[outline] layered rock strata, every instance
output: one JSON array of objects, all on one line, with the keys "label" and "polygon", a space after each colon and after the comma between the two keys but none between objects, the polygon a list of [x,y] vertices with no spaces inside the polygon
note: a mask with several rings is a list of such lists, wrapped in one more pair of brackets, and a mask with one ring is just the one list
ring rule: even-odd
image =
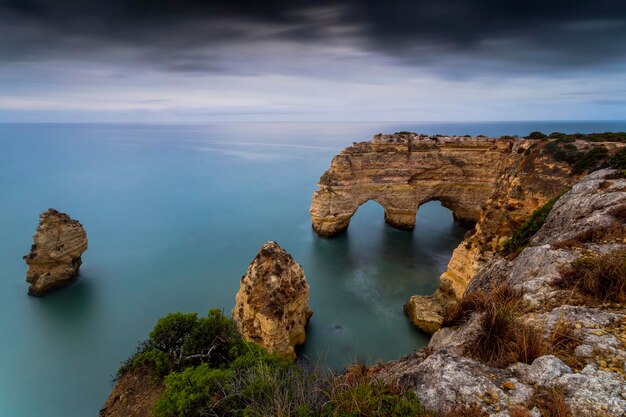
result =
[{"label": "layered rock strata", "polygon": [[440,288],[431,296],[416,295],[409,299],[404,308],[412,323],[424,331],[432,334],[439,326],[442,307],[461,296],[472,278],[531,213],[575,181],[569,166],[555,161],[541,150],[545,143],[530,140],[459,137],[430,137],[407,132],[390,135],[375,135],[371,142],[356,143],[340,152],[332,161],[330,169],[321,177],[310,208],[313,229],[320,235],[330,237],[347,229],[351,217],[360,205],[369,200],[378,201],[385,210],[385,219],[390,225],[405,229],[414,228],[416,212],[421,204],[436,199],[452,211],[455,219],[474,225],[473,230],[454,251],[445,272],[440,276]]},{"label": "layered rock strata", "polygon": [[[614,171],[602,170],[588,176],[557,201],[545,223],[528,246],[513,261],[496,255],[478,272],[466,291],[490,291],[494,282],[505,283],[521,296],[523,311],[519,321],[541,332],[547,346],[544,354],[528,364],[515,363],[503,368],[495,368],[473,358],[473,344],[481,329],[482,311],[473,312],[464,324],[440,329],[433,336],[427,348],[417,353],[371,369],[377,378],[389,384],[401,386],[415,392],[425,407],[440,413],[446,413],[473,402],[487,415],[503,417],[510,415],[517,406],[527,410],[525,415],[539,416],[540,412],[533,398],[539,398],[547,392],[559,392],[573,416],[626,416],[626,305],[578,298],[571,288],[563,288],[559,283],[562,269],[581,256],[594,256],[626,248],[625,237],[614,232],[612,236],[597,236],[590,243],[575,238],[617,224],[615,214],[626,209],[626,179],[614,178]],[[563,339],[572,345],[565,352],[561,344]],[[564,339],[564,328],[573,332]]]},{"label": "layered rock strata", "polygon": [[23,257],[29,267],[26,276],[26,280],[30,285],[28,293],[34,296],[41,296],[65,286],[72,282],[77,276],[82,262],[81,255],[88,249],[88,242],[85,230],[79,221],[72,219],[66,214],[53,209],[49,209],[40,215],[40,222],[33,238],[33,243],[30,253]]},{"label": "layered rock strata", "polygon": [[384,209],[386,223],[402,229],[412,229],[415,225],[415,216],[420,205],[433,200],[438,200],[452,211],[456,220],[474,223],[479,219],[481,208],[493,191],[498,174],[507,163],[514,147],[521,147],[521,142],[483,138],[449,137],[429,137],[415,134],[403,133],[391,135],[375,135],[371,142],[361,142],[345,149],[333,158],[330,168],[323,174],[318,183],[318,190],[314,193],[310,210],[313,229],[320,235],[330,237],[346,230],[352,216],[360,205],[370,200],[378,202]]},{"label": "layered rock strata", "polygon": [[296,359],[295,346],[304,344],[306,340],[306,326],[312,314],[309,304],[308,286],[302,267],[285,251],[275,242],[270,241],[264,244],[242,278],[239,291],[236,296],[236,304],[233,310],[233,318],[244,339],[264,347],[271,352],[291,360]]}]

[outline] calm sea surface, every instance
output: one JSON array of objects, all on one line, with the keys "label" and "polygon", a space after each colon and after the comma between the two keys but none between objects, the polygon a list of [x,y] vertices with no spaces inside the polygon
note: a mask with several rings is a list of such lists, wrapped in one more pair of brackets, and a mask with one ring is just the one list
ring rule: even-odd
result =
[{"label": "calm sea surface", "polygon": [[[347,233],[331,240],[319,238],[311,231],[308,210],[317,181],[335,153],[355,141],[368,140],[373,133],[406,130],[435,134],[523,135],[533,130],[575,132],[626,130],[626,122],[544,123],[369,123],[240,123],[197,125],[86,125],[0,124],[0,417],[95,417],[111,389],[111,375],[162,315],[175,311],[206,313],[211,307],[231,311],[240,278],[264,241],[275,240],[302,265],[311,287],[310,300],[314,313],[303,354],[337,368],[354,359],[373,361],[392,359],[426,345],[428,338],[410,326],[401,309],[410,294],[431,294],[454,248],[467,230],[453,223],[451,213],[435,201],[419,208],[415,232],[402,232],[384,226],[383,209],[372,201],[360,207]],[[23,256],[28,252],[40,213],[50,206],[66,212],[83,223],[90,239],[79,280],[68,288],[40,299],[28,297]]]}]

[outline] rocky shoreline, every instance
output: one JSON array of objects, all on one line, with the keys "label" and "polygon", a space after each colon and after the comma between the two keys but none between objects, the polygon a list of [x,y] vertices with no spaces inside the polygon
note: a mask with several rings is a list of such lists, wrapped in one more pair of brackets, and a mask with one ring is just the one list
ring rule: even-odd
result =
[{"label": "rocky shoreline", "polygon": [[[548,151],[551,141],[454,137],[430,137],[403,132],[392,135],[376,135],[371,142],[356,143],[335,157],[329,170],[322,176],[310,210],[314,230],[325,237],[345,231],[357,207],[372,198],[385,207],[385,221],[398,228],[412,229],[418,205],[437,198],[455,213],[455,219],[475,223],[475,227],[454,252],[447,271],[440,278],[440,289],[432,296],[412,296],[404,308],[412,323],[433,335],[428,346],[404,358],[358,370],[359,378],[372,388],[380,383],[390,392],[416,395],[422,411],[399,415],[533,417],[557,415],[621,416],[626,414],[626,216],[626,179],[622,170],[602,169],[585,176]],[[232,315],[241,337],[291,361],[296,357],[293,347],[306,341],[305,327],[312,313],[308,305],[308,286],[301,267],[274,241],[266,243],[243,276]],[[162,395],[165,386],[146,383],[145,367],[123,373],[102,411],[101,417],[144,416]],[[507,240],[543,206],[546,213],[523,246],[505,252]],[[582,150],[605,145],[578,144]],[[352,379],[354,370],[348,368],[345,378]]]}]

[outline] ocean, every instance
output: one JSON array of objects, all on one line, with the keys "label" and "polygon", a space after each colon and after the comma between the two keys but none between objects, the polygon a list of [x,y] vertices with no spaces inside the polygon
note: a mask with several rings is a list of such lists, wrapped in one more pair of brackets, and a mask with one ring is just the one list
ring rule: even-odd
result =
[{"label": "ocean", "polygon": [[[335,154],[354,141],[369,140],[373,134],[408,130],[427,134],[524,135],[532,131],[584,132],[626,130],[626,122],[402,123],[224,123],[198,125],[100,124],[0,124],[0,417],[95,417],[112,388],[111,379],[122,362],[147,335],[158,318],[172,311],[197,312],[202,315],[214,307],[230,313],[241,277],[263,243],[274,239],[302,265],[310,286],[310,303],[314,313],[308,331],[308,342],[299,354],[337,369],[358,359],[369,363],[393,359],[426,345],[429,338],[412,327],[401,309],[410,294],[431,294],[453,251],[467,230],[452,221],[452,213],[435,201],[420,207],[414,232],[399,231],[384,225],[383,210],[375,201],[364,204],[354,216],[348,232],[333,239],[320,238],[311,231],[308,209],[318,180]],[[22,258],[29,250],[40,213],[51,206],[82,222],[89,237],[89,249],[84,255],[79,279],[72,286],[39,299],[27,296],[26,266]]]}]

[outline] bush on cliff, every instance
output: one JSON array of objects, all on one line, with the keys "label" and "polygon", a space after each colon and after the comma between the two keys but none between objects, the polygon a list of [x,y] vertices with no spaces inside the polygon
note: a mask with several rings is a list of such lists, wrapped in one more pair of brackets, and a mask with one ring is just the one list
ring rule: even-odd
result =
[{"label": "bush on cliff", "polygon": [[565,190],[550,200],[532,213],[531,217],[516,230],[511,237],[511,238],[504,242],[502,252],[507,255],[514,255],[520,252],[528,245],[534,236],[544,224],[554,205],[563,194],[569,190]]},{"label": "bush on cliff", "polygon": [[561,279],[554,284],[565,288],[573,288],[588,297],[587,302],[591,304],[602,302],[626,303],[626,250],[622,249],[618,249],[596,257],[587,256],[576,259],[571,265],[561,271]]},{"label": "bush on cliff", "polygon": [[399,390],[393,390],[372,378],[364,366],[353,366],[344,374],[337,376],[318,367],[303,366],[288,362],[258,346],[245,342],[238,333],[233,322],[217,310],[211,310],[206,318],[198,318],[196,314],[172,313],[159,320],[150,334],[150,338],[141,344],[118,372],[118,376],[133,370],[147,371],[157,382],[166,387],[154,410],[154,417],[179,417],[224,416],[250,417],[254,416],[333,417],[337,416],[374,417],[426,416],[415,395]]},{"label": "bush on cliff", "polygon": [[141,367],[157,379],[161,379],[172,371],[180,371],[187,367],[206,363],[212,366],[218,366],[227,364],[238,357],[247,346],[239,334],[233,322],[218,310],[210,310],[207,317],[198,318],[196,313],[171,313],[159,320],[151,332],[149,339],[141,343],[134,354],[125,362],[118,372],[117,377],[129,370]]}]

